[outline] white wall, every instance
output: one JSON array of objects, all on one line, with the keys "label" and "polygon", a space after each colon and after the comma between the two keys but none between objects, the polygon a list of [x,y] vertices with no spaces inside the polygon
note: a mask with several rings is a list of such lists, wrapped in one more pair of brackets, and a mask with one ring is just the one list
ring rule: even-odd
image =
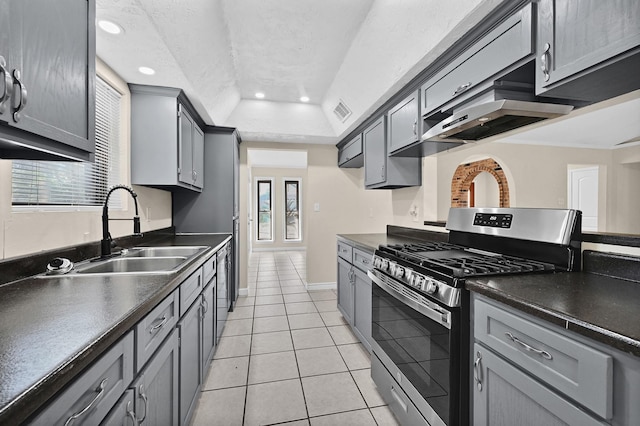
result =
[{"label": "white wall", "polygon": [[[51,249],[100,240],[102,236],[101,221],[101,209],[97,208],[90,211],[49,211],[37,210],[13,212],[11,201],[11,160],[0,160],[0,258],[9,258]],[[134,185],[138,198],[141,221],[141,228],[143,232],[171,226],[171,193],[164,191]],[[121,175],[123,184],[130,184],[129,148],[130,142],[130,95],[126,83],[103,63],[97,60],[97,73],[116,88],[122,95],[123,108],[121,117],[122,123]],[[132,222],[124,221],[114,221],[109,224],[113,238],[131,234],[133,230]],[[110,218],[131,218],[134,214],[133,204],[128,197],[124,198],[124,209],[120,211],[110,211]]]}]

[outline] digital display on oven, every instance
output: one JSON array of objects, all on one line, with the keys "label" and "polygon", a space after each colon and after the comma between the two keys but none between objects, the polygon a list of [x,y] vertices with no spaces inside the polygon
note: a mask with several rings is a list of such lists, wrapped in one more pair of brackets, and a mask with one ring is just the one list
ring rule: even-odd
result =
[{"label": "digital display on oven", "polygon": [[480,226],[485,226],[499,228],[509,228],[511,227],[513,215],[511,214],[496,214],[480,213],[476,213],[474,219],[473,225]]}]

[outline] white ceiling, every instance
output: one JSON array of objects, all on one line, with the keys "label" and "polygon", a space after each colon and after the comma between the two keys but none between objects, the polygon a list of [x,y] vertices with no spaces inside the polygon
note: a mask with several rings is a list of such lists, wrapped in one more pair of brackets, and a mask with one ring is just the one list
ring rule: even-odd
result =
[{"label": "white ceiling", "polygon": [[[278,142],[334,144],[357,126],[464,34],[506,0],[456,0],[455,4],[440,0],[97,0],[97,19],[111,19],[124,29],[123,34],[114,36],[97,29],[97,55],[127,82],[183,88],[206,123],[238,128],[244,140]],[[576,111],[567,119],[559,119],[544,125],[529,126],[525,130],[506,135],[508,142],[608,147],[640,135],[640,94],[634,99],[604,104],[612,110],[598,106]],[[332,111],[341,99],[353,113],[345,122],[339,121]],[[152,77],[137,72],[138,66],[149,66],[157,71]],[[306,105],[298,100],[303,94],[311,99]],[[254,98],[257,91],[265,93],[264,101]]]},{"label": "white ceiling", "polygon": [[[97,0],[97,19],[111,19],[124,29],[123,34],[116,36],[97,30],[97,55],[127,82],[182,88],[208,124],[237,127],[245,140],[292,142],[335,143],[354,128],[463,34],[505,0],[457,0],[455,8],[439,0]],[[343,123],[334,116],[333,109],[341,98],[354,113]],[[137,70],[139,66],[148,66],[158,71],[152,76],[141,75]],[[257,101],[254,96],[257,91],[265,93],[265,100]],[[300,104],[302,94],[310,98],[309,104]]]}]

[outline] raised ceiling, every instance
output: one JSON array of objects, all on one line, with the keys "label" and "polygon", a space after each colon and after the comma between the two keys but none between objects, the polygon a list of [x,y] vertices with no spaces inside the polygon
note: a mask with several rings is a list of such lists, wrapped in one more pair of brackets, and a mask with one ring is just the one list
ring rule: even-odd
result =
[{"label": "raised ceiling", "polygon": [[[116,36],[97,30],[97,55],[127,82],[183,88],[207,124],[238,127],[245,140],[288,142],[334,143],[355,127],[462,35],[504,0],[458,0],[455,5],[439,0],[138,0],[97,0],[97,18],[113,20],[123,28],[123,33]],[[332,112],[340,99],[352,110],[351,116],[343,123]],[[156,70],[156,75],[146,76],[137,71],[139,66],[147,66]],[[265,100],[255,100],[257,91],[265,93]],[[300,96],[309,96],[307,105],[300,102]]]}]

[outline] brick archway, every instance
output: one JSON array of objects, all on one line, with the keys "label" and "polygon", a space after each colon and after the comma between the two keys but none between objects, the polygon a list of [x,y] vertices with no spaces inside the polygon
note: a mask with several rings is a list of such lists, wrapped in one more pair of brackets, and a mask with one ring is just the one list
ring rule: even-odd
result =
[{"label": "brick archway", "polygon": [[496,179],[499,189],[499,199],[500,207],[510,207],[509,191],[508,182],[503,170],[499,163],[492,158],[459,165],[453,176],[451,184],[451,207],[468,207],[468,192],[471,184],[477,175],[483,172],[488,172]]}]

